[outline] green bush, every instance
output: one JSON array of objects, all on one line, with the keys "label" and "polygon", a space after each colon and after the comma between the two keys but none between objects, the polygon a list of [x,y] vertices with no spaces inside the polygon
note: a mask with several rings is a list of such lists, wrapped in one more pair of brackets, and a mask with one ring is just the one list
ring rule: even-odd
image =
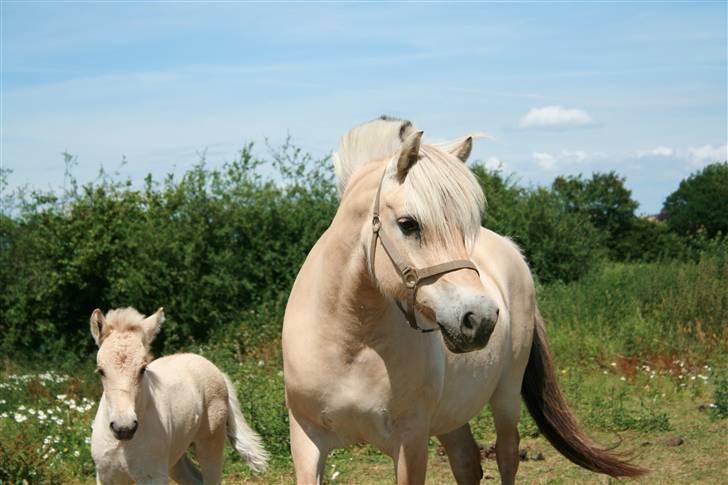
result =
[{"label": "green bush", "polygon": [[[165,336],[156,344],[159,349],[172,350],[193,342],[206,340],[215,325],[243,320],[247,310],[285,297],[306,254],[333,217],[337,205],[335,188],[325,160],[315,161],[287,144],[273,158],[272,166],[276,179],[262,179],[258,170],[263,162],[252,157],[251,146],[241,151],[239,159],[212,171],[199,164],[177,181],[170,177],[159,183],[149,177],[142,189],[135,189],[129,181],[117,182],[106,178],[78,189],[74,185],[64,194],[33,193],[21,199],[17,216],[0,220],[0,259],[3,269],[0,309],[3,335],[0,347],[4,352],[72,353],[83,357],[93,346],[88,334],[88,316],[95,307],[107,308],[132,305],[147,314],[164,305],[169,316]],[[266,323],[280,326],[280,321]]]},{"label": "green bush", "polygon": [[559,281],[570,282],[578,279],[601,265],[606,257],[603,234],[590,222],[588,214],[565,211],[561,200],[554,193],[543,188],[527,190],[517,186],[512,177],[504,177],[499,171],[491,171],[477,164],[473,169],[481,184],[488,200],[488,204],[484,220],[484,226],[511,238],[520,246],[536,277],[542,282]]}]

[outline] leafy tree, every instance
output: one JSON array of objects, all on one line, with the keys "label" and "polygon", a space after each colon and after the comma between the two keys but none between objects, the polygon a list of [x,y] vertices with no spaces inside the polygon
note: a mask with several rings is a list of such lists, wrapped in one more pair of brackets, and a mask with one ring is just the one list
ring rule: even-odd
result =
[{"label": "leafy tree", "polygon": [[477,164],[473,169],[485,192],[488,204],[484,221],[484,226],[511,238],[520,246],[536,277],[543,282],[558,280],[563,281],[574,281],[601,264],[605,256],[602,235],[590,222],[588,216],[580,212],[565,211],[561,199],[545,188],[527,189],[518,186],[512,177],[504,177],[500,171],[491,171]]},{"label": "leafy tree", "polygon": [[623,239],[633,228],[633,224],[638,203],[632,198],[630,190],[625,187],[623,178],[612,171],[608,173],[593,173],[591,179],[584,179],[581,175],[575,176],[557,177],[552,184],[552,190],[562,201],[567,212],[584,213],[596,228],[605,232],[606,237],[605,243],[613,259],[625,259],[619,250],[620,244]]},{"label": "leafy tree", "polygon": [[728,234],[728,162],[724,162],[707,165],[702,171],[693,174],[681,182],[677,190],[668,196],[664,203],[663,210],[668,216],[667,222],[671,230],[681,235],[694,235],[700,231],[704,232],[707,237],[712,238],[719,233]]}]

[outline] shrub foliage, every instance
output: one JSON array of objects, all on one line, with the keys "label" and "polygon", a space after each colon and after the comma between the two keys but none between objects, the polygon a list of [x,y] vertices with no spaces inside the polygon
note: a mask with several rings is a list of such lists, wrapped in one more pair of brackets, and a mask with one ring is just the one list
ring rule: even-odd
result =
[{"label": "shrub foliage", "polygon": [[[306,254],[331,221],[339,202],[328,159],[314,160],[287,142],[265,161],[253,155],[252,146],[244,147],[237,159],[218,168],[207,168],[204,159],[178,179],[172,176],[157,181],[149,175],[141,186],[102,173],[96,181],[80,187],[69,173],[63,193],[3,190],[0,218],[0,349],[6,355],[43,354],[85,359],[92,346],[87,321],[92,310],[132,305],[147,314],[164,305],[169,316],[156,350],[172,351],[205,341],[224,328],[235,328],[245,341],[237,342],[243,350],[253,343],[269,341],[278,334],[286,297]],[[588,181],[580,177],[558,178],[551,188],[523,188],[511,177],[476,164],[473,168],[489,200],[483,224],[519,243],[539,282],[572,282],[594,271],[607,259],[648,261],[690,257],[694,250],[665,225],[635,218],[636,205],[617,174],[595,174]],[[0,175],[0,188],[6,188],[7,172]],[[67,167],[73,160],[66,154]]]}]

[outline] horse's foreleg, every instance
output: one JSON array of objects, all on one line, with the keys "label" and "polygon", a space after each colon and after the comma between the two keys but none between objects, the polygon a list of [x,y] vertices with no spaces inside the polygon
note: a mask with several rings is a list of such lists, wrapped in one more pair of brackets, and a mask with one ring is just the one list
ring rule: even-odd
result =
[{"label": "horse's foreleg", "polygon": [[483,471],[480,462],[480,454],[478,446],[473,437],[471,431],[469,424],[466,424],[455,430],[443,435],[439,435],[438,438],[444,447],[447,454],[451,469],[458,485],[475,484],[479,483],[483,475]]},{"label": "horse's foreleg", "polygon": [[398,485],[417,485],[425,483],[428,454],[428,448],[429,434],[425,428],[424,430],[407,434],[409,435],[403,440],[394,454],[397,479]]},{"label": "horse's foreleg", "polygon": [[178,483],[185,485],[201,485],[203,482],[202,475],[198,469],[185,454],[177,462],[170,470],[170,475],[172,479]]},{"label": "horse's foreleg", "polygon": [[496,456],[502,485],[511,485],[515,483],[515,478],[519,464],[519,441],[518,424],[520,416],[520,395],[517,389],[513,391],[509,389],[496,390],[490,402],[497,434],[496,443]]},{"label": "horse's foreleg", "polygon": [[324,437],[311,428],[305,429],[299,422],[289,409],[289,421],[291,444],[291,449],[296,478],[296,483],[300,485],[318,485],[322,483],[326,458],[330,448],[326,443]]}]

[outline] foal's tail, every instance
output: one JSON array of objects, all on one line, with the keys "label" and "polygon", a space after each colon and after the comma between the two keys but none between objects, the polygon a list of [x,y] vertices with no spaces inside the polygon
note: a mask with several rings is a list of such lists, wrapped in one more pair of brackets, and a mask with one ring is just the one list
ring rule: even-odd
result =
[{"label": "foal's tail", "polygon": [[543,434],[558,451],[572,462],[591,471],[602,473],[615,477],[633,477],[645,474],[649,471],[629,462],[624,457],[599,447],[581,430],[564,397],[558,386],[542,317],[537,313],[535,320],[535,331],[529,359],[525,373],[521,392],[530,414]]},{"label": "foal's tail", "polygon": [[232,446],[246,461],[251,468],[256,471],[264,471],[267,467],[268,454],[264,448],[260,436],[253,430],[249,426],[242,415],[235,388],[227,375],[223,374],[228,395],[227,434]]}]

